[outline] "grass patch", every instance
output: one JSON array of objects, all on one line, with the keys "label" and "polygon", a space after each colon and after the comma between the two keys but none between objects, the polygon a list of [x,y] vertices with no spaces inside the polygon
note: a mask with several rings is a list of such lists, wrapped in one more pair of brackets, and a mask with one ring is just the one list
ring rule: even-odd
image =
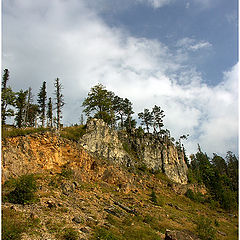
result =
[{"label": "grass patch", "polygon": [[38,218],[33,220],[29,218],[25,219],[22,214],[11,209],[2,209],[2,240],[16,240],[21,239],[21,234],[30,230],[28,229],[31,229],[31,233],[33,232],[32,229],[38,227],[40,222]]},{"label": "grass patch", "polygon": [[3,139],[8,137],[25,136],[29,134],[36,133],[40,133],[50,131],[52,130],[49,128],[45,128],[41,127],[39,128],[32,128],[20,129],[16,128],[8,130],[4,128],[2,128],[2,137]]},{"label": "grass patch", "polygon": [[78,142],[81,137],[86,133],[86,125],[80,125],[78,126],[66,127],[60,132],[60,136],[67,139],[74,141],[77,141]]},{"label": "grass patch", "polygon": [[203,216],[202,216],[198,219],[197,224],[196,232],[197,232],[200,239],[205,240],[212,240],[216,239],[216,231],[212,226],[212,221],[209,219]]},{"label": "grass patch", "polygon": [[75,229],[71,228],[66,228],[62,230],[64,231],[63,232],[62,239],[65,240],[78,240],[79,238],[78,239],[79,235],[78,233]]},{"label": "grass patch", "polygon": [[120,240],[124,238],[117,237],[111,230],[106,230],[108,229],[97,227],[99,228],[96,228],[94,235],[91,239],[92,240]]}]

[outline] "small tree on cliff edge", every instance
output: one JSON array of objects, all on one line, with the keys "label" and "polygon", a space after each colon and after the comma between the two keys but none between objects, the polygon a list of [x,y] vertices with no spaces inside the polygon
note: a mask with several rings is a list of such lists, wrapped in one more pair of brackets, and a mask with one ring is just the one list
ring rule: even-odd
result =
[{"label": "small tree on cliff edge", "polygon": [[65,103],[64,104],[63,94],[61,93],[63,88],[62,84],[59,82],[59,78],[56,78],[54,85],[55,87],[55,92],[54,92],[56,97],[55,98],[56,102],[57,118],[57,129],[60,129],[60,120],[62,117],[62,107],[63,107]]},{"label": "small tree on cliff edge", "polygon": [[38,99],[37,101],[39,105],[39,109],[40,117],[42,123],[42,127],[44,127],[45,120],[46,104],[47,97],[46,88],[46,82],[44,81],[41,88],[40,87],[40,91],[38,95]]},{"label": "small tree on cliff edge", "polygon": [[14,110],[8,108],[9,105],[14,106],[15,106],[15,94],[12,90],[11,87],[7,87],[7,83],[9,79],[9,70],[5,68],[2,81],[1,104],[1,116],[2,124],[3,126],[6,122],[6,117],[9,117],[14,115]]},{"label": "small tree on cliff edge", "polygon": [[113,109],[113,105],[114,93],[107,90],[105,88],[102,84],[97,84],[99,85],[94,86],[88,94],[88,96],[84,101],[82,105],[82,106],[86,108],[82,111],[85,112],[87,116],[89,116],[94,113],[93,117],[100,119],[103,119],[106,123],[111,124],[113,123],[114,119]]}]

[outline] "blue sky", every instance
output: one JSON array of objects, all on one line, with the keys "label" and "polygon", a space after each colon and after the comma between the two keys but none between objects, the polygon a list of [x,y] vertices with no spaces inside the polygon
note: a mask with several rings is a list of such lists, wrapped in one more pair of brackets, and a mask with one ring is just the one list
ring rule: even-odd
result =
[{"label": "blue sky", "polygon": [[228,150],[238,153],[238,76],[237,1],[215,0],[111,0],[44,0],[38,1],[28,0],[3,1],[2,14],[2,69],[8,68],[10,72],[10,79],[9,83],[15,91],[26,89],[31,86],[35,95],[35,100],[43,81],[47,82],[48,97],[52,97],[54,90],[53,83],[55,78],[59,77],[64,87],[65,104],[63,121],[66,126],[78,122],[82,111],[81,104],[92,86],[101,83],[121,97],[127,97],[133,104],[135,116],[145,108],[152,108],[155,104],[161,106],[165,113],[165,127],[170,129],[172,135],[176,140],[183,134],[190,134],[189,140],[185,144],[188,153],[196,153],[198,142],[204,151],[210,154],[217,153],[224,156]]},{"label": "blue sky", "polygon": [[[237,16],[238,2],[235,0],[228,1],[220,0],[218,1],[209,1],[209,3],[189,1],[172,1],[172,3],[159,8],[144,4],[132,4],[131,7],[122,9],[116,4],[111,6],[116,11],[109,10],[101,12],[101,15],[108,24],[113,27],[117,26],[126,29],[133,35],[137,37],[141,37],[159,40],[168,46],[174,52],[178,40],[187,37],[197,39],[201,39],[212,44],[211,48],[206,49],[203,57],[197,53],[192,53],[192,63],[196,65],[197,69],[203,73],[204,80],[209,84],[216,85],[222,77],[222,72],[237,63],[238,59],[238,53],[237,46],[238,42],[237,23]],[[218,61],[216,65],[216,60]]]}]

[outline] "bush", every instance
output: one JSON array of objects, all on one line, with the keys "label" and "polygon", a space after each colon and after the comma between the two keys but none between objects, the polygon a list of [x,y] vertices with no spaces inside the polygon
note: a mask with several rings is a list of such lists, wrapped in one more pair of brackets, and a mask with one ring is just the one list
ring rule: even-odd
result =
[{"label": "bush", "polygon": [[211,226],[212,224],[211,220],[202,216],[198,219],[197,223],[197,227],[196,230],[200,239],[205,240],[211,240],[215,239],[216,230]]},{"label": "bush", "polygon": [[63,236],[62,236],[64,240],[77,240],[78,238],[78,233],[75,229],[71,228],[66,228],[62,231],[64,231]]},{"label": "bush", "polygon": [[190,189],[188,189],[185,194],[185,196],[192,200],[193,201],[197,202],[202,203],[205,201],[204,196],[204,195],[199,192],[194,193],[196,192],[194,192]]},{"label": "bush", "polygon": [[159,206],[163,206],[164,205],[164,201],[163,198],[159,197],[158,198],[154,190],[152,190],[152,192],[150,196],[150,201],[154,204]]},{"label": "bush", "polygon": [[64,165],[62,168],[60,175],[63,177],[64,177],[68,179],[72,177],[74,172],[73,171],[68,165]]},{"label": "bush", "polygon": [[31,175],[24,175],[16,179],[15,185],[15,189],[9,193],[6,197],[9,202],[19,204],[28,204],[33,202],[37,200],[35,193],[37,189],[36,179],[34,178],[33,174],[29,174]]}]

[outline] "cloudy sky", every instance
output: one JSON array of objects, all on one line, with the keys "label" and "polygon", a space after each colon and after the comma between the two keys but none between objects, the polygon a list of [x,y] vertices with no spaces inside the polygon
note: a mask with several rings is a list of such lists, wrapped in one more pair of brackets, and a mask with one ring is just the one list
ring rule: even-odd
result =
[{"label": "cloudy sky", "polygon": [[224,156],[229,149],[238,155],[238,56],[237,21],[238,11],[237,0],[83,0],[9,0],[3,1],[2,12],[2,69],[8,68],[10,72],[10,79],[9,83],[15,91],[26,89],[31,86],[35,95],[35,100],[43,81],[47,82],[48,97],[52,96],[54,91],[53,84],[55,78],[59,77],[64,87],[65,104],[63,121],[65,125],[78,122],[82,111],[81,104],[92,86],[101,83],[120,97],[126,97],[132,101],[136,114],[146,108],[152,108],[155,104],[161,106],[166,115],[164,123],[176,139],[183,134],[190,134],[189,140],[184,143],[188,153],[195,153],[198,144],[211,156],[213,152]]}]

